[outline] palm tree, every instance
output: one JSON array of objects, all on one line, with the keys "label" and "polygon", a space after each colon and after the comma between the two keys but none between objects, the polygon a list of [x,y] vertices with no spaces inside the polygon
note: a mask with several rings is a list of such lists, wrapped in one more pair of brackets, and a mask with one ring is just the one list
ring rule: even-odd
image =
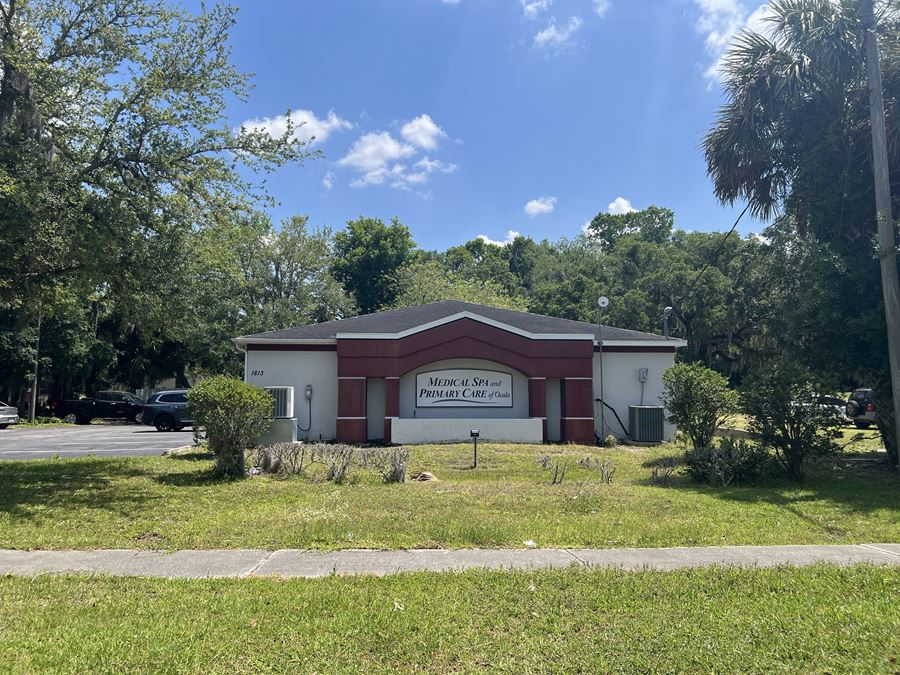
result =
[{"label": "palm tree", "polygon": [[[804,294],[783,306],[781,314],[788,316],[781,345],[787,357],[804,359],[843,377],[853,374],[878,388],[881,433],[896,465],[898,455],[892,427],[890,384],[878,257],[872,244],[876,226],[864,36],[858,0],[771,0],[762,32],[742,31],[723,60],[720,73],[726,100],[702,144],[717,198],[725,203],[748,201],[752,214],[767,220],[780,214],[780,222],[769,230],[773,246],[781,246],[794,265],[803,260],[836,261],[825,268],[829,281],[804,276],[799,287]],[[877,7],[893,194],[900,195],[900,124],[897,103],[900,92],[900,1],[883,0]],[[823,331],[823,319],[836,314],[833,325]]]},{"label": "palm tree", "polygon": [[[831,241],[856,239],[874,231],[869,128],[863,34],[857,0],[772,0],[762,33],[747,30],[740,33],[721,64],[721,77],[727,100],[702,143],[717,198],[726,203],[747,200],[754,215],[767,220],[779,213],[789,213],[801,235],[811,227],[818,238]],[[880,6],[886,101],[891,112],[896,111],[896,96],[900,89],[900,21],[895,0]],[[898,164],[900,125],[892,124],[890,136],[891,164]],[[900,170],[891,173],[900,181]]]}]

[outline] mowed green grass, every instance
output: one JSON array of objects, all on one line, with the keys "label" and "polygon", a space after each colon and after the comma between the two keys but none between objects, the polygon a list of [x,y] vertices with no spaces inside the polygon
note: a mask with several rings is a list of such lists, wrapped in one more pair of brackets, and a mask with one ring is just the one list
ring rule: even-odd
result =
[{"label": "mowed green grass", "polygon": [[0,660],[4,672],[185,672],[198,673],[301,672],[355,673],[491,671],[496,672],[727,672],[731,673],[822,672],[894,673],[900,652],[900,569],[823,567],[742,570],[714,568],[672,572],[584,571],[421,573],[384,577],[328,578],[316,580],[161,580],[103,577],[2,578],[0,584]]},{"label": "mowed green grass", "polygon": [[[776,474],[753,487],[710,487],[697,484],[684,475],[674,475],[669,485],[650,484],[651,467],[663,457],[681,453],[676,447],[600,449],[595,447],[498,445],[489,443],[479,446],[479,468],[472,470],[470,445],[414,447],[411,473],[424,469],[437,475],[439,482],[385,484],[371,472],[357,470],[349,484],[338,485],[310,478],[257,477],[231,482],[215,479],[209,455],[148,458],[83,458],[0,463],[0,548],[37,549],[94,548],[304,548],[521,547],[529,540],[542,547],[655,547],[731,544],[782,544],[900,542],[900,478],[885,468],[838,468],[829,463],[810,467],[807,483],[799,486]],[[609,457],[617,467],[611,486],[575,463],[586,456]],[[543,453],[570,465],[564,484],[550,485],[550,473],[536,463]]]}]

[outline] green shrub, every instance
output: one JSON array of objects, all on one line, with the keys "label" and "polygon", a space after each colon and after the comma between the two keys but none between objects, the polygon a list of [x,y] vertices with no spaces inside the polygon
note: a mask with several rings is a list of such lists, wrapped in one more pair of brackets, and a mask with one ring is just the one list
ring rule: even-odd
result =
[{"label": "green shrub", "polygon": [[690,440],[692,447],[696,449],[710,447],[716,429],[721,425],[735,412],[738,400],[738,394],[729,388],[727,379],[715,371],[698,364],[681,364],[673,365],[662,374],[664,387],[661,399],[668,413],[668,421],[676,425],[680,431],[686,434]]},{"label": "green shrub", "polygon": [[197,426],[205,427],[209,449],[216,455],[216,470],[221,475],[234,478],[245,476],[244,451],[256,443],[259,437],[270,428],[273,405],[273,398],[266,390],[226,376],[217,376],[201,381],[188,392],[189,411]]},{"label": "green shrub", "polygon": [[804,461],[807,456],[827,455],[837,451],[835,439],[842,424],[840,412],[832,407],[818,404],[823,395],[834,395],[822,378],[803,366],[791,363],[778,363],[753,373],[747,378],[741,399],[745,410],[750,418],[749,431],[764,446],[773,450],[791,478],[800,482],[804,476]]},{"label": "green shrub", "polygon": [[717,485],[727,486],[732,483],[750,483],[761,474],[770,462],[770,456],[764,447],[741,440],[727,438],[721,440],[717,446],[688,450],[685,454],[684,461],[687,473],[697,481]]}]

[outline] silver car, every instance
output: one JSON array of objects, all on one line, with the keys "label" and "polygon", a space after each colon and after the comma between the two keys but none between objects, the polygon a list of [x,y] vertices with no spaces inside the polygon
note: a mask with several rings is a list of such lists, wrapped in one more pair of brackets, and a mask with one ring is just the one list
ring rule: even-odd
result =
[{"label": "silver car", "polygon": [[0,400],[0,429],[4,429],[11,425],[19,422],[18,408],[10,406]]}]

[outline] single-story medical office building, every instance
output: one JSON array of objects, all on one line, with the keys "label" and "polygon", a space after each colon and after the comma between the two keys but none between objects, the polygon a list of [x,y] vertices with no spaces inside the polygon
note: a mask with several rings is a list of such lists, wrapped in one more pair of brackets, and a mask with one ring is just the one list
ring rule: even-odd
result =
[{"label": "single-story medical office building", "polygon": [[[471,429],[478,429],[482,439],[528,442],[559,441],[590,443],[611,433],[624,437],[628,432],[630,406],[660,406],[663,371],[673,364],[676,351],[685,341],[634,331],[588,323],[454,301],[434,303],[236,338],[245,355],[245,381],[263,387],[294,387],[294,408],[298,438],[361,442],[381,440],[390,444],[469,440]],[[666,422],[663,435],[671,439],[675,429]],[[601,369],[605,382],[602,390],[607,406],[601,406]]]}]

